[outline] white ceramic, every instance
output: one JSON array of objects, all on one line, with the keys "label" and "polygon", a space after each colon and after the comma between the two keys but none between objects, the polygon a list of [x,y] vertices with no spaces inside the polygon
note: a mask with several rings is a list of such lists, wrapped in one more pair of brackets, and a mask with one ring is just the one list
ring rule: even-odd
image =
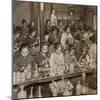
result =
[{"label": "white ceramic", "polygon": [[19,83],[21,79],[20,77],[21,75],[19,71],[16,73],[16,83]]},{"label": "white ceramic", "polygon": [[41,86],[38,86],[38,97],[42,97],[41,90]]},{"label": "white ceramic", "polygon": [[31,74],[32,76],[31,72],[27,72],[27,76],[26,74],[27,79],[31,79]]},{"label": "white ceramic", "polygon": [[22,72],[21,75],[21,82],[23,82],[27,79],[26,78],[25,72]]},{"label": "white ceramic", "polygon": [[20,87],[21,90],[18,92],[17,97],[18,99],[27,98],[27,94],[25,90],[24,91],[24,86],[22,84]]},{"label": "white ceramic", "polygon": [[75,68],[74,63],[70,63],[69,69],[70,73],[74,73],[74,66]]},{"label": "white ceramic", "polygon": [[39,74],[37,68],[37,64],[35,67],[34,78],[38,78]]},{"label": "white ceramic", "polygon": [[13,72],[13,84],[16,84],[16,72]]},{"label": "white ceramic", "polygon": [[63,92],[63,96],[67,96],[72,95],[71,92],[70,93],[67,89]]},{"label": "white ceramic", "polygon": [[81,95],[82,87],[80,83],[80,82],[79,80],[76,86],[76,95]]},{"label": "white ceramic", "polygon": [[84,85],[83,84],[82,90],[82,94],[87,94],[88,90],[88,88]]},{"label": "white ceramic", "polygon": [[35,88],[31,87],[31,90],[29,98],[33,98],[33,89]]},{"label": "white ceramic", "polygon": [[86,79],[86,73],[84,72],[82,74],[82,78],[83,84],[84,86]]},{"label": "white ceramic", "polygon": [[52,96],[57,96],[57,89],[55,88],[53,83],[50,83],[49,86],[50,90],[52,94]]}]

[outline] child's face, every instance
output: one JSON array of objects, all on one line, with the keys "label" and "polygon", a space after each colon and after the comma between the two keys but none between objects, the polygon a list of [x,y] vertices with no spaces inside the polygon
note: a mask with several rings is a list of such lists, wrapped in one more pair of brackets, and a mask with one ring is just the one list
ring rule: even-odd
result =
[{"label": "child's face", "polygon": [[14,46],[14,50],[15,52],[18,51],[20,46],[19,47],[19,43],[16,43]]},{"label": "child's face", "polygon": [[22,48],[21,53],[21,55],[25,57],[28,56],[29,52],[28,47],[24,47],[26,48]]},{"label": "child's face", "polygon": [[36,34],[36,31],[32,32],[32,36],[33,38]]},{"label": "child's face", "polygon": [[20,37],[20,33],[18,31],[15,36],[15,40],[16,39]]},{"label": "child's face", "polygon": [[47,25],[50,26],[50,21],[48,21]]},{"label": "child's face", "polygon": [[60,45],[57,50],[56,48],[56,53],[59,54],[62,52],[61,49]]},{"label": "child's face", "polygon": [[74,55],[75,51],[74,49],[70,51],[70,55]]},{"label": "child's face", "polygon": [[67,33],[70,33],[70,28],[69,26],[66,30]]},{"label": "child's face", "polygon": [[64,24],[61,22],[58,24],[61,26]]},{"label": "child's face", "polygon": [[27,27],[27,23],[25,21],[23,24],[23,28],[26,28]]},{"label": "child's face", "polygon": [[55,36],[57,34],[57,30],[55,29],[53,33],[54,33]]},{"label": "child's face", "polygon": [[35,24],[33,23],[35,22],[32,22],[32,26],[33,28]]},{"label": "child's face", "polygon": [[73,39],[71,37],[69,40],[69,44],[73,44]]},{"label": "child's face", "polygon": [[47,53],[48,51],[48,47],[49,46],[45,45],[42,47],[42,53]]},{"label": "child's face", "polygon": [[66,54],[69,54],[69,50],[66,50]]}]

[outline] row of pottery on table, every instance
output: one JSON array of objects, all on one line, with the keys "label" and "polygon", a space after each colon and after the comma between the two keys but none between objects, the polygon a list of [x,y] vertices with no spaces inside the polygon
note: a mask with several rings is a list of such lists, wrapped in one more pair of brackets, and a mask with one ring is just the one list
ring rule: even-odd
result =
[{"label": "row of pottery on table", "polygon": [[[32,78],[32,75],[30,63],[29,65],[23,72],[17,71],[19,72],[13,72],[13,84],[18,84],[16,83],[25,82],[23,81],[28,80]],[[33,79],[36,79],[39,75],[38,71],[37,70],[37,65],[36,67],[33,75]]]},{"label": "row of pottery on table", "polygon": [[[52,94],[52,96],[56,96],[60,93],[62,92],[63,96],[67,96],[72,95],[74,87],[72,83],[68,80],[66,82],[66,79],[65,81],[63,77],[61,82],[59,81],[55,82],[53,79],[52,83],[49,84],[49,87]],[[86,75],[83,71],[82,76],[82,80],[83,84],[82,86],[79,80],[78,83],[77,83],[75,88],[76,90],[76,95],[87,94],[88,92],[88,87],[85,85]]]},{"label": "row of pottery on table", "polygon": [[[63,76],[61,81],[57,81],[57,82],[53,80],[49,85],[49,88],[52,94],[52,96],[56,96],[59,94],[57,93],[61,93],[64,95],[62,96],[67,96],[72,95],[74,86],[73,85],[69,80],[64,80]],[[83,84],[81,86],[80,80],[78,81],[75,88],[76,90],[76,95],[87,94],[88,92],[88,87],[85,85],[86,75],[83,71],[82,76],[82,80]],[[17,98],[27,98],[27,95],[25,90],[24,89],[24,85],[21,85],[20,88],[20,90],[17,95]],[[36,97],[42,97],[41,88],[40,84],[38,87],[38,96]],[[33,93],[33,91],[34,87],[31,87],[31,90],[29,98],[33,98],[34,97],[32,93]]]},{"label": "row of pottery on table", "polygon": [[[23,72],[17,71],[19,72],[13,72],[13,82],[14,84],[18,83],[23,82],[26,80],[28,80],[32,78],[35,79],[39,78],[39,74],[38,69],[36,64],[35,69],[35,70],[33,74],[32,75],[31,69],[31,65],[29,64],[26,68],[26,70],[25,68]],[[75,69],[75,65],[72,63],[71,63],[69,68],[67,65],[67,71],[66,75],[68,73],[72,73],[76,72]],[[81,70],[81,71],[85,71],[83,70],[85,69]],[[79,68],[78,71],[79,73]]]},{"label": "row of pottery on table", "polygon": [[[21,85],[20,88],[20,90],[17,95],[17,99],[22,99],[27,98],[27,93],[24,89],[24,85]],[[42,97],[41,90],[41,86],[38,86],[38,96],[36,97]],[[31,87],[31,91],[29,97],[29,98],[33,98],[34,96],[33,95],[33,91],[34,87]]]}]

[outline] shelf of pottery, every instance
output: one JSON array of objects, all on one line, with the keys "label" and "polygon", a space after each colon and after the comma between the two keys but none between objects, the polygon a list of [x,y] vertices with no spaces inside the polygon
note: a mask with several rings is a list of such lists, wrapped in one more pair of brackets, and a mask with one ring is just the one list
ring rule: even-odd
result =
[{"label": "shelf of pottery", "polygon": [[[37,65],[34,72],[35,73],[31,73],[30,67],[23,72],[13,72],[13,93],[17,95],[13,98],[17,97],[15,98],[27,98],[27,92],[23,89],[27,86],[28,86],[32,85],[33,87],[31,87],[30,98],[34,98],[34,97],[33,93],[32,95],[34,88],[34,84],[39,84],[38,86],[38,90],[35,90],[39,92],[38,93],[37,97],[43,97],[41,91],[41,84],[46,83],[50,84],[49,85],[49,88],[52,94],[51,96],[58,96],[59,93],[62,93],[63,96],[72,95],[73,91],[73,89],[76,89],[76,91],[75,95],[88,94],[88,88],[87,88],[85,83],[87,76],[91,75],[92,73],[93,75],[93,71],[89,70],[81,71],[77,72],[73,71],[70,73],[64,74],[59,76],[51,77],[50,76],[42,77],[38,74],[40,74],[38,70]],[[70,80],[71,79],[73,79],[78,78],[79,76],[79,80],[78,80],[76,85],[74,86]],[[79,81],[82,80],[82,82]]]}]

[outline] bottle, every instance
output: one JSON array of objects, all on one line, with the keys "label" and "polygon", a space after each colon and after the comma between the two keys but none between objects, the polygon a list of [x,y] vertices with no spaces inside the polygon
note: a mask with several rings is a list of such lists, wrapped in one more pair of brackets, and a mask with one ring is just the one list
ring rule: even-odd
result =
[{"label": "bottle", "polygon": [[21,85],[20,88],[21,90],[18,92],[17,97],[18,99],[22,99],[27,98],[27,94],[25,90],[24,89],[24,85]]},{"label": "bottle", "polygon": [[16,84],[16,72],[13,72],[13,84]]},{"label": "bottle", "polygon": [[86,94],[87,93],[87,89],[85,85],[83,85],[82,88],[82,94]]},{"label": "bottle", "polygon": [[33,87],[31,87],[31,90],[29,98],[33,98]]},{"label": "bottle", "polygon": [[16,74],[16,83],[19,83],[21,78],[20,75],[21,77],[19,70]]},{"label": "bottle", "polygon": [[41,90],[41,86],[38,86],[38,97],[42,97]]},{"label": "bottle", "polygon": [[70,68],[69,66],[70,73],[74,73],[74,66],[75,68],[74,63],[70,63]]},{"label": "bottle", "polygon": [[21,82],[23,82],[27,79],[26,78],[25,72],[21,72]]},{"label": "bottle", "polygon": [[34,78],[38,78],[39,74],[37,68],[37,63],[35,67]]},{"label": "bottle", "polygon": [[84,72],[82,74],[82,78],[83,84],[84,86],[86,79],[86,73]]},{"label": "bottle", "polygon": [[82,87],[80,83],[80,82],[79,80],[76,86],[76,95],[81,95]]}]

